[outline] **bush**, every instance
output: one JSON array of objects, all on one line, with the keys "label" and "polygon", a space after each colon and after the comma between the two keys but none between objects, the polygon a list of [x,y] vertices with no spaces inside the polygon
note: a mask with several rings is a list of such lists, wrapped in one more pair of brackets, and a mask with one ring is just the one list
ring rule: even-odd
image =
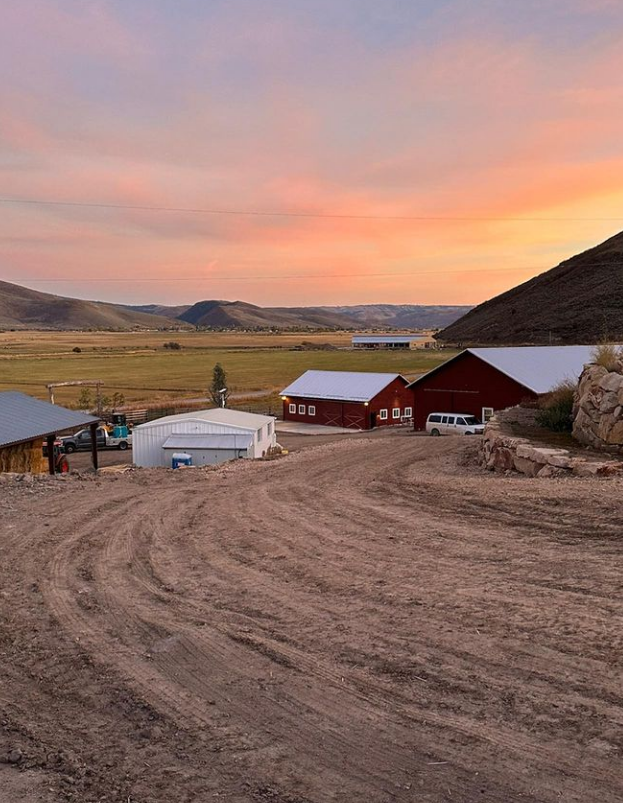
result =
[{"label": "bush", "polygon": [[179,342],[171,341],[169,342],[164,343],[164,348],[170,350],[181,350],[182,346]]},{"label": "bush", "polygon": [[623,359],[623,351],[619,345],[604,342],[596,346],[592,354],[592,360],[594,364],[599,365],[607,369],[609,372],[621,370],[621,362]]},{"label": "bush", "polygon": [[74,347],[72,351],[75,353],[81,353],[82,351],[83,350],[79,347]]},{"label": "bush", "polygon": [[576,386],[572,381],[565,381],[560,384],[540,400],[540,409],[536,416],[536,421],[539,426],[555,432],[571,432],[573,423],[573,409]]}]

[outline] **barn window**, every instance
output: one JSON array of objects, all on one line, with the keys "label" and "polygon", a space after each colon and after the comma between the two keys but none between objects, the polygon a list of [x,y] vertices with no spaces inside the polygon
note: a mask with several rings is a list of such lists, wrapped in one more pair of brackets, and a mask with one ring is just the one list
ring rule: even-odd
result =
[{"label": "barn window", "polygon": [[404,412],[404,416],[408,418],[411,418],[413,413],[412,412],[412,407],[405,407]]},{"label": "barn window", "polygon": [[401,411],[400,408],[393,408],[392,413],[392,418],[395,419],[400,419],[401,415]]},{"label": "barn window", "polygon": [[300,404],[298,408],[298,411],[300,415],[305,415],[306,411],[306,406],[301,404]]},{"label": "barn window", "polygon": [[294,404],[290,404],[289,407],[289,413],[292,414],[296,414],[296,405]]},{"label": "barn window", "polygon": [[308,408],[308,415],[311,416],[315,416],[316,412],[316,408],[315,405],[309,405]]},{"label": "barn window", "polygon": [[388,417],[388,410],[386,409],[381,409],[379,412],[379,418],[382,420],[386,420]]},{"label": "barn window", "polygon": [[494,414],[494,408],[488,407],[483,407],[482,410],[482,422],[484,423],[488,422],[493,416]]}]

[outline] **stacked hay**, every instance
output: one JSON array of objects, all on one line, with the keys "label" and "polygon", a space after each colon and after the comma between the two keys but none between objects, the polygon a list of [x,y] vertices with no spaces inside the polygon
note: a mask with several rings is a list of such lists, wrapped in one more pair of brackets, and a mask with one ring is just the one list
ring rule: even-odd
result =
[{"label": "stacked hay", "polygon": [[42,442],[37,440],[0,449],[0,473],[8,472],[17,473],[45,473],[47,470],[47,458],[44,458],[42,450]]}]

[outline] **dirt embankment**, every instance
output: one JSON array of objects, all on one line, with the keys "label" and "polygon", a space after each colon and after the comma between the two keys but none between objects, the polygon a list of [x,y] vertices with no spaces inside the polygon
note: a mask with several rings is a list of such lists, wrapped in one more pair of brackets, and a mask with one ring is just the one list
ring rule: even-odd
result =
[{"label": "dirt embankment", "polygon": [[621,761],[623,713],[621,615],[623,483],[619,480],[529,480],[491,475],[462,465],[466,441],[406,436],[352,440],[309,449],[272,463],[242,462],[207,472],[139,472],[126,476],[2,488],[0,515],[0,756],[15,763],[0,767],[1,796],[13,788],[12,800],[47,801],[160,803],[202,801],[305,803],[486,801],[490,803],[618,803],[623,797]]}]

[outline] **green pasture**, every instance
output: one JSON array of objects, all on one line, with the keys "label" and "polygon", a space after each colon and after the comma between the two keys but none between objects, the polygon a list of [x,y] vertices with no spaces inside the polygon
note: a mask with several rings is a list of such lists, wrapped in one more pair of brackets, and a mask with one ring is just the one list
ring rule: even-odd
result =
[{"label": "green pasture", "polygon": [[[122,393],[127,402],[149,402],[161,399],[203,396],[206,391],[214,364],[219,361],[227,371],[230,391],[237,395],[277,392],[307,369],[399,372],[410,378],[429,370],[453,354],[449,351],[357,352],[343,348],[332,351],[294,351],[293,345],[312,338],[306,336],[274,335],[264,342],[254,335],[227,335],[227,344],[212,345],[202,333],[172,336],[183,345],[180,351],[167,351],[162,346],[165,338],[161,336],[155,342],[138,342],[127,335],[112,339],[109,333],[89,333],[88,337],[48,334],[30,333],[23,342],[16,336],[7,342],[0,334],[0,390],[16,389],[41,398],[47,398],[46,384],[64,381],[98,379],[104,382],[104,394]],[[79,388],[59,388],[56,393],[57,402],[71,404],[77,401]],[[319,341],[344,345],[349,341],[327,333]],[[83,350],[74,354],[72,343]]]}]

